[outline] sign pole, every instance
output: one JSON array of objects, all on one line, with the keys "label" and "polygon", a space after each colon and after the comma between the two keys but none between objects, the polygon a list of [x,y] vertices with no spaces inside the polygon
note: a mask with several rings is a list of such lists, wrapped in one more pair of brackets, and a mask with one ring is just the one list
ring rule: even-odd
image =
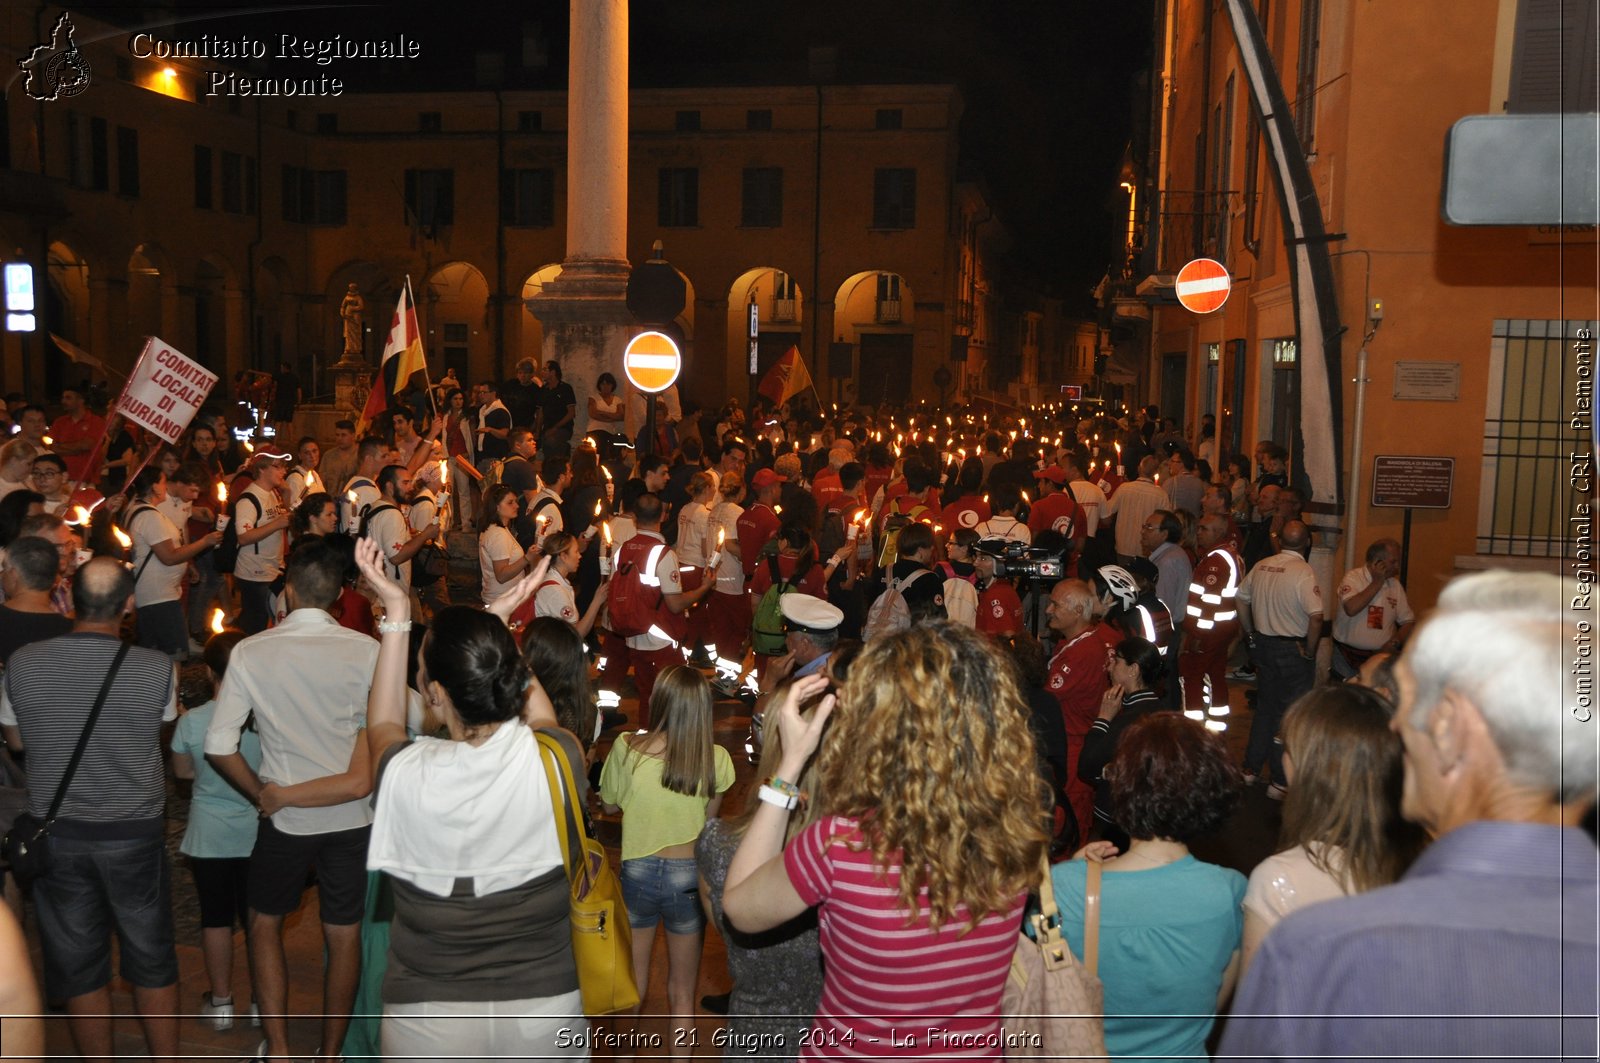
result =
[{"label": "sign pole", "polygon": [[1407,578],[1412,525],[1413,510],[1410,506],[1403,508],[1403,518],[1400,563],[1400,581],[1403,586],[1407,583]]}]

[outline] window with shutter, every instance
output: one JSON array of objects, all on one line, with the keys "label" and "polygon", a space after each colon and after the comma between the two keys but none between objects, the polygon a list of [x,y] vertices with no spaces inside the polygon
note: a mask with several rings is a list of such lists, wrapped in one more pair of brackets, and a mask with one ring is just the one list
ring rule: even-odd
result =
[{"label": "window with shutter", "polygon": [[698,225],[698,168],[679,167],[660,169],[658,179],[658,224],[671,227],[693,227]]},{"label": "window with shutter", "polygon": [[875,170],[872,229],[910,229],[915,227],[916,170],[908,168],[880,168]]},{"label": "window with shutter", "polygon": [[782,223],[782,169],[775,167],[750,167],[743,170],[743,193],[741,217],[741,225],[745,227],[780,227]]},{"label": "window with shutter", "polygon": [[1597,88],[1597,27],[1600,23],[1600,11],[1594,3],[1575,0],[1520,0],[1517,12],[1510,84],[1505,108],[1508,113],[1586,113],[1600,110],[1600,92]]}]

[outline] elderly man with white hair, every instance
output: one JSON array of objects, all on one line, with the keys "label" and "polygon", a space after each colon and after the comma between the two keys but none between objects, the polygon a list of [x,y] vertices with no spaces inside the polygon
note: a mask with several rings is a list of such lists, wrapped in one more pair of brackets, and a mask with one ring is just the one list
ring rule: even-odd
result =
[{"label": "elderly man with white hair", "polygon": [[1579,825],[1597,797],[1597,722],[1575,669],[1578,640],[1593,630],[1595,616],[1584,591],[1556,576],[1498,571],[1453,581],[1396,665],[1400,699],[1393,725],[1404,745],[1403,815],[1426,828],[1435,839],[1398,884],[1313,906],[1291,915],[1269,934],[1234,1003],[1220,1056],[1265,1059],[1401,1057],[1595,1059],[1596,1047],[1597,939],[1597,849]]}]

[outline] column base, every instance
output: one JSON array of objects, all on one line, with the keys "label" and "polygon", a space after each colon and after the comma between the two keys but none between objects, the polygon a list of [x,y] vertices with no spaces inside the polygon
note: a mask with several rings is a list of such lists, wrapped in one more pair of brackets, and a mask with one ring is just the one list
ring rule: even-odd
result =
[{"label": "column base", "polygon": [[609,372],[617,379],[621,395],[631,391],[621,367],[621,351],[640,328],[626,305],[626,290],[631,267],[625,260],[588,260],[565,263],[561,275],[545,284],[539,294],[523,302],[543,325],[542,360],[558,362],[565,381],[573,387],[577,403],[576,424],[580,430],[588,423],[587,402],[601,372]]}]

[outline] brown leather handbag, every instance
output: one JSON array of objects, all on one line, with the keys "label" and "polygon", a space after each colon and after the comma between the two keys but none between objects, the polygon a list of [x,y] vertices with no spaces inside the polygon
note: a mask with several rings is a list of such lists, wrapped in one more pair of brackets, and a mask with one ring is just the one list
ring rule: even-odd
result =
[{"label": "brown leather handbag", "polygon": [[1019,934],[1008,980],[1001,998],[1006,1057],[1011,1059],[1102,1060],[1106,1057],[1103,1022],[1103,987],[1097,975],[1101,872],[1101,862],[1088,860],[1084,920],[1084,960],[1080,964],[1061,935],[1060,913],[1055,901],[1048,857],[1042,859],[1041,911],[1029,918],[1036,935]]}]

